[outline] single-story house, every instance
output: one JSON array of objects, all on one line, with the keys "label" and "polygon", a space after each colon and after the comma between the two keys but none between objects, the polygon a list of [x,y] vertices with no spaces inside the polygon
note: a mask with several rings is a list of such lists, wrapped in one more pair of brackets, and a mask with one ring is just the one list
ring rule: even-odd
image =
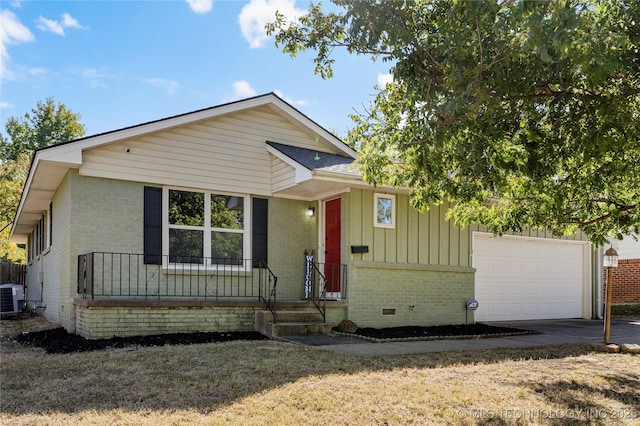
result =
[{"label": "single-story house", "polygon": [[498,239],[479,226],[460,228],[445,219],[446,203],[422,213],[411,207],[407,188],[374,187],[366,183],[353,163],[358,154],[339,139],[273,93],[263,95],[55,145],[36,151],[12,228],[12,241],[27,243],[28,261],[27,305],[70,331],[91,338],[187,331],[254,330],[257,312],[266,310],[318,309],[326,323],[333,325],[346,318],[363,327],[458,324],[480,321],[549,318],[590,318],[596,312],[601,270],[595,267],[596,253],[583,238],[557,238],[544,231],[532,230]]}]

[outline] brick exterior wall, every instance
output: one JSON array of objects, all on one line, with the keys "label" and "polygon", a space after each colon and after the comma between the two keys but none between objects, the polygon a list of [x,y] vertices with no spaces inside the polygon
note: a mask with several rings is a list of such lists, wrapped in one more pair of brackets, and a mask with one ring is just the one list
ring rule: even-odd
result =
[{"label": "brick exterior wall", "polygon": [[[97,300],[75,299],[76,317],[76,333],[87,339],[94,339],[174,333],[242,331],[255,331],[255,312],[265,309],[264,304],[252,301],[170,301]],[[335,326],[346,317],[346,304],[339,302],[328,302],[326,322]],[[285,306],[279,309],[289,309]]]},{"label": "brick exterior wall", "polygon": [[465,302],[474,297],[474,268],[431,265],[389,264],[369,262],[353,262],[349,270],[349,291],[348,317],[360,327],[424,326],[473,323],[473,313],[466,310]]},{"label": "brick exterior wall", "polygon": [[[626,259],[618,261],[618,267],[612,269],[612,277],[613,281],[612,288],[612,305],[635,304],[640,304],[640,259]],[[607,269],[605,267],[604,278],[605,297],[606,297]]]},{"label": "brick exterior wall", "polygon": [[106,306],[102,307],[82,306],[76,306],[76,333],[85,338],[90,339],[110,338],[116,336],[120,337],[193,332],[253,331],[255,311],[262,308],[253,306],[229,306],[225,307],[215,306]]}]

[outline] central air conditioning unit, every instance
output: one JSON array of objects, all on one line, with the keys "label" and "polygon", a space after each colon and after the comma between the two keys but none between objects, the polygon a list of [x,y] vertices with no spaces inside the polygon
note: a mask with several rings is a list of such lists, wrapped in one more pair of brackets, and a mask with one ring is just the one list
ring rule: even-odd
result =
[{"label": "central air conditioning unit", "polygon": [[19,315],[23,310],[25,301],[24,298],[24,287],[19,284],[4,284],[0,286],[0,315],[4,316],[7,315]]}]

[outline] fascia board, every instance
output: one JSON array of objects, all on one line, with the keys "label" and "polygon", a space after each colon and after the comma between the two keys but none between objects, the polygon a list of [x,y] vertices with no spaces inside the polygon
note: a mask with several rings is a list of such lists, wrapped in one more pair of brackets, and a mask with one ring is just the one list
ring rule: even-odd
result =
[{"label": "fascia board", "polygon": [[317,134],[341,151],[352,158],[356,159],[358,156],[357,152],[349,147],[337,137],[322,127],[293,107],[278,97],[274,96],[273,99],[275,105],[291,116],[295,118],[306,127],[313,132]]},{"label": "fascia board", "polygon": [[411,191],[409,187],[397,187],[390,185],[385,185],[375,186],[365,181],[361,175],[348,175],[340,173],[314,170],[313,175],[313,179],[337,182],[342,182],[351,187],[365,188],[366,187],[372,189],[383,190],[387,192],[409,195]]},{"label": "fascia board", "polygon": [[61,149],[67,146],[74,150],[78,150],[82,151],[90,149],[155,132],[165,130],[231,113],[265,105],[273,102],[276,97],[270,94],[260,97],[252,98],[246,100],[205,109],[134,126],[111,132],[92,136],[65,144],[44,149],[46,150],[59,148]]},{"label": "fascia board", "polygon": [[39,163],[39,159],[38,155],[41,152],[36,152],[32,160],[31,166],[29,170],[29,174],[26,181],[22,191],[20,201],[13,220],[9,236],[9,240],[13,241],[19,237],[14,236],[14,232],[18,219],[21,215],[25,202],[28,197],[28,193],[31,186],[32,180]]}]

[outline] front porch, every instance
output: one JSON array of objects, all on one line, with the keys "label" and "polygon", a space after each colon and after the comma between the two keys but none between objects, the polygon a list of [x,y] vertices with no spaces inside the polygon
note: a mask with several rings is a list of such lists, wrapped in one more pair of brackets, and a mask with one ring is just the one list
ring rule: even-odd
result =
[{"label": "front porch", "polygon": [[[155,264],[147,263],[143,254],[93,252],[78,256],[78,297],[74,299],[76,333],[88,339],[109,338],[115,336],[127,336],[200,331],[262,331],[265,317],[274,323],[287,321],[287,313],[293,311],[306,312],[320,317],[323,323],[334,325],[346,317],[347,265],[324,264],[306,260],[300,267],[300,298],[278,299],[279,277],[263,262],[255,262],[250,259],[189,259],[189,263],[178,263],[168,256],[155,256]],[[328,301],[327,290],[337,288],[330,280],[339,280],[340,288],[339,297]]]}]

